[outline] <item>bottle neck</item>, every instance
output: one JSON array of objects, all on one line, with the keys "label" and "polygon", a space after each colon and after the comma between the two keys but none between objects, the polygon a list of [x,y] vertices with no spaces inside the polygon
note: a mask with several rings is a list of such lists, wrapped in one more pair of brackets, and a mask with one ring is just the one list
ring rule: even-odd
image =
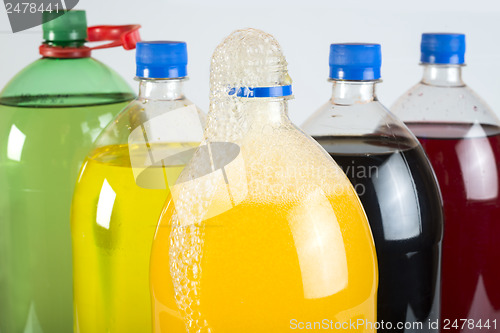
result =
[{"label": "bottle neck", "polygon": [[48,45],[54,47],[66,47],[77,48],[84,47],[86,42],[85,40],[76,40],[72,41],[44,41],[43,44]]},{"label": "bottle neck", "polygon": [[466,86],[462,79],[462,65],[447,65],[427,64],[423,64],[424,71],[421,83],[429,85],[445,87],[457,87]]},{"label": "bottle neck", "polygon": [[280,124],[288,119],[288,100],[282,97],[276,97],[274,98],[268,98],[264,99],[260,98],[250,98],[240,105],[241,114],[248,119],[251,124],[260,124],[265,125]]},{"label": "bottle neck", "polygon": [[178,100],[184,98],[183,89],[183,84],[184,78],[174,79],[140,79],[139,90],[139,94],[138,99],[149,100]]},{"label": "bottle neck", "polygon": [[264,135],[269,131],[273,131],[279,127],[288,125],[290,122],[288,116],[288,102],[286,98],[280,97],[274,98],[243,98],[235,100],[229,100],[224,102],[212,103],[210,112],[208,116],[206,130],[207,128],[206,136],[208,140],[213,141],[220,140],[230,142],[238,142],[248,135]]},{"label": "bottle neck", "polygon": [[353,81],[333,80],[332,94],[331,101],[333,104],[342,105],[350,105],[358,103],[362,104],[371,102],[377,100],[376,93],[376,84],[380,81]]}]

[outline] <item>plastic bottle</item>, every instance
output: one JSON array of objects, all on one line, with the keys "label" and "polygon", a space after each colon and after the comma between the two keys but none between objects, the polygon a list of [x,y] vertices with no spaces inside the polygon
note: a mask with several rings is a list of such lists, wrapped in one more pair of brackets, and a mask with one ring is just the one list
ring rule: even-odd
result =
[{"label": "plastic bottle", "polygon": [[[439,318],[440,258],[443,221],[442,205],[439,189],[430,164],[417,140],[400,120],[393,116],[379,101],[376,94],[376,85],[380,83],[381,49],[379,44],[332,44],[330,48],[330,80],[333,84],[332,98],[305,122],[303,129],[321,144],[340,166],[352,182],[365,209],[374,236],[379,267],[378,312],[378,323],[387,323],[378,332],[437,332],[428,327],[428,322]],[[407,323],[406,327],[397,328],[398,323]]]},{"label": "plastic bottle", "polygon": [[[291,81],[281,49],[274,37],[259,30],[246,29],[234,32],[215,49],[211,65],[211,100],[204,141],[171,190],[171,195],[163,212],[154,239],[151,260],[151,286],[155,332],[282,332],[309,326],[324,319],[323,326],[346,325],[359,319],[374,323],[376,310],[377,268],[373,240],[362,206],[347,178],[319,145],[292,124],[287,115],[288,101],[291,97]],[[360,325],[357,332],[374,332],[374,329]]]},{"label": "plastic bottle", "polygon": [[[472,330],[479,330],[481,325],[488,329],[496,330],[500,324],[500,268],[497,263],[500,256],[500,193],[500,121],[481,98],[465,85],[461,75],[464,64],[465,44],[465,34],[427,33],[422,35],[421,57],[424,73],[421,81],[400,97],[392,109],[417,136],[425,150],[435,170],[443,195],[445,219],[442,272],[442,305],[443,331],[453,330],[461,332]],[[464,327],[463,320],[471,319]]]},{"label": "plastic bottle", "polygon": [[[79,168],[92,143],[102,130],[134,95],[123,79],[107,66],[90,57],[91,48],[85,46],[87,34],[85,11],[71,11],[43,25],[44,43],[39,49],[43,57],[25,68],[10,81],[0,94],[0,324],[0,332],[18,333],[23,332],[72,332],[72,316],[71,243],[69,223],[71,198]],[[133,48],[138,37],[137,26],[99,26],[88,30],[93,40],[102,40],[125,33],[129,48]]]},{"label": "plastic bottle", "polygon": [[136,56],[139,97],[131,102],[103,132],[82,167],[73,199],[71,223],[74,265],[74,294],[75,332],[87,333],[110,332],[151,332],[151,311],[149,287],[149,264],[152,240],[158,220],[169,191],[169,184],[173,184],[191,154],[200,143],[203,133],[204,116],[198,108],[183,95],[183,84],[187,77],[187,50],[185,42],[138,42]]}]

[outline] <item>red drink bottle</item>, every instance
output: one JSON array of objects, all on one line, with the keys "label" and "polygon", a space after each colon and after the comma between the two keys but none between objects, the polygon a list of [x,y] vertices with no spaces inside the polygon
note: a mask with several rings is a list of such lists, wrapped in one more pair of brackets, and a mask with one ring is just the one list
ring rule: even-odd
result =
[{"label": "red drink bottle", "polygon": [[445,216],[442,271],[442,330],[460,332],[476,331],[480,327],[495,331],[500,318],[500,267],[498,263],[500,256],[500,168],[500,121],[485,103],[462,81],[461,72],[464,64],[465,38],[464,34],[423,34],[421,47],[422,53],[421,60],[424,70],[423,80],[405,93],[391,110],[402,119],[420,140],[435,170],[442,192]]}]

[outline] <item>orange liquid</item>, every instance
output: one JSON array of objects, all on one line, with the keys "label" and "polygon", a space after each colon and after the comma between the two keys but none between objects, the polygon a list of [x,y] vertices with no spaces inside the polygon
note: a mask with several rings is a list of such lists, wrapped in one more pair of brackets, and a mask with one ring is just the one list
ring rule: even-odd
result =
[{"label": "orange liquid", "polygon": [[[180,221],[173,208],[172,199],[168,201],[158,226],[152,250],[150,278],[155,332],[289,332],[296,322],[344,322],[362,320],[374,323],[376,316],[377,267],[372,237],[362,206],[349,183],[346,188],[341,194],[327,195],[319,188],[305,193],[300,200],[278,197],[274,200],[262,200],[250,191],[246,199],[232,208],[198,223]],[[362,327],[352,332],[372,332],[375,330]]]}]

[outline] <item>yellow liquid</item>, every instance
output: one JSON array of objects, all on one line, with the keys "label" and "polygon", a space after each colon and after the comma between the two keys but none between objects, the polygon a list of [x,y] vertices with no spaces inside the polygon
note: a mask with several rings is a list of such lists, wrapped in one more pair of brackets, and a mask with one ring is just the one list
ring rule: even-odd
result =
[{"label": "yellow liquid", "polygon": [[[151,246],[157,222],[169,191],[165,183],[176,179],[183,167],[157,167],[154,171],[158,185],[158,189],[138,187],[131,164],[131,159],[143,159],[145,152],[132,146],[131,153],[128,145],[105,146],[94,151],[84,164],[76,187],[72,205],[71,226],[73,249],[74,297],[74,320],[75,332],[92,333],[118,332],[123,333],[151,332],[151,312],[149,286],[149,263]],[[171,149],[172,145],[154,146],[155,151]]]},{"label": "yellow liquid", "polygon": [[[155,333],[166,332],[289,332],[303,324],[318,322],[330,325],[360,320],[374,324],[376,316],[377,267],[372,236],[362,207],[352,188],[346,183],[348,189],[339,194],[325,195],[322,190],[309,192],[299,200],[277,197],[273,200],[262,200],[250,190],[246,199],[231,209],[197,224],[175,224],[176,218],[171,198],[163,212],[154,240],[151,259],[151,290],[153,298],[154,328]],[[363,326],[356,329],[345,328],[345,332],[375,332]],[[306,331],[325,331],[311,328]]]}]

